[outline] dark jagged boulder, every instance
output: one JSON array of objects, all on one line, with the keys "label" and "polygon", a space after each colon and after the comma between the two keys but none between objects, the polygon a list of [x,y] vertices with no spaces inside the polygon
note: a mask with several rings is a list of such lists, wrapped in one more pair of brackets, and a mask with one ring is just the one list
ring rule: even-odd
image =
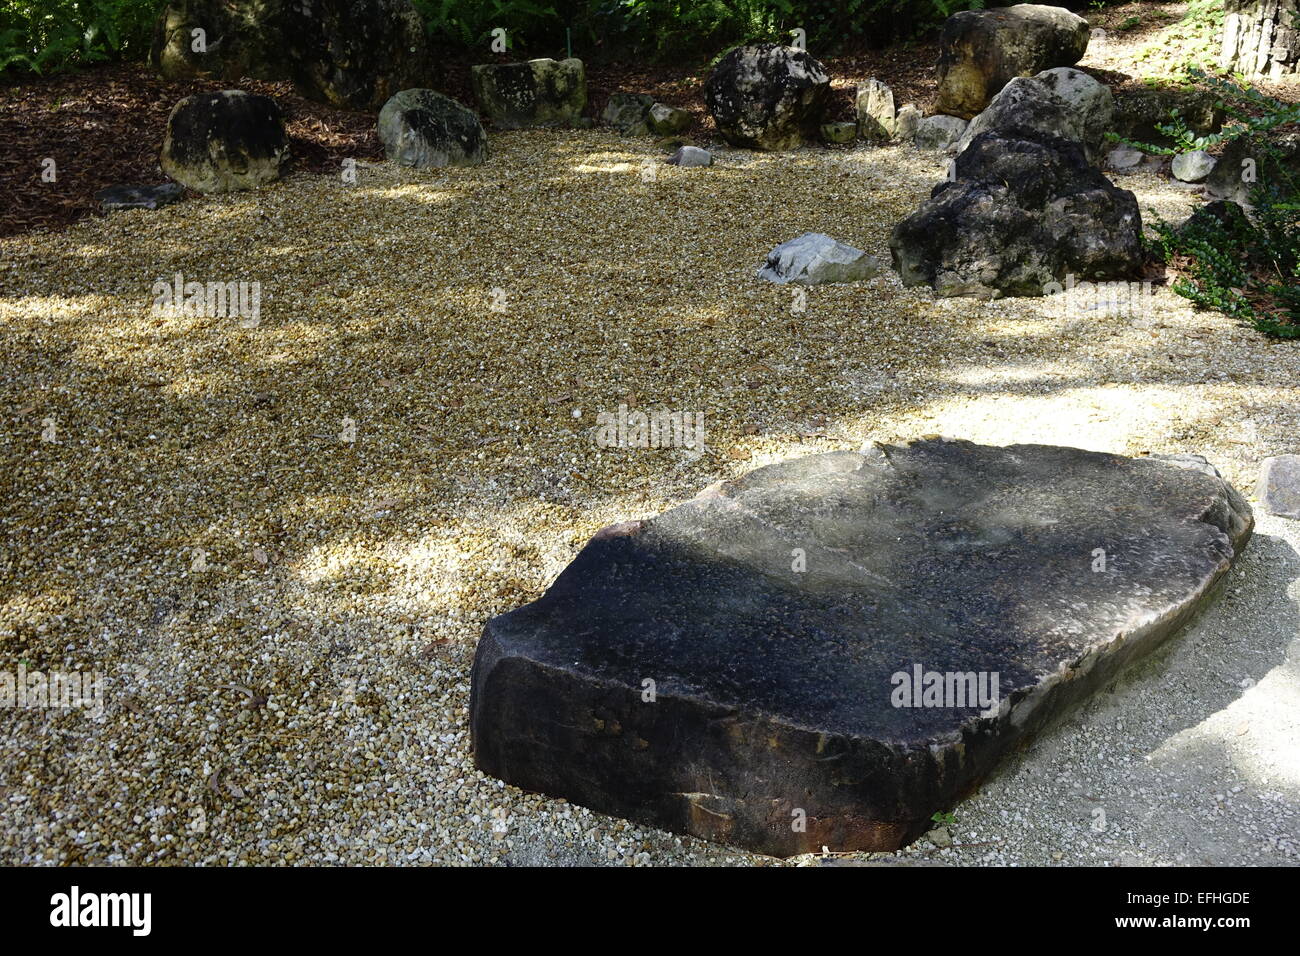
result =
[{"label": "dark jagged boulder", "polygon": [[278,178],[289,154],[288,142],[280,109],[269,97],[233,90],[193,95],[178,101],[169,117],[160,158],[162,171],[180,184],[200,192],[211,193],[256,188]]},{"label": "dark jagged boulder", "polygon": [[759,469],[650,520],[629,522],[600,531],[538,601],[488,621],[473,664],[470,715],[474,759],[481,770],[514,785],[664,828],[779,856],[819,850],[894,850],[914,839],[1052,719],[1107,685],[1125,665],[1156,648],[1194,614],[1246,545],[1254,523],[1249,506],[1202,458],[1161,462],[1037,444],[997,448],[956,441],[926,441],[805,457]]},{"label": "dark jagged boulder", "polygon": [[1079,144],[1024,127],[1013,127],[978,135],[956,159],[955,180],[938,184],[925,204],[894,228],[890,243],[893,262],[905,285],[930,284],[940,296],[973,295],[990,297],[1043,294],[1045,285],[1064,283],[1069,275],[1086,280],[1130,278],[1138,274],[1143,261],[1140,214],[1134,193],[1117,188],[1087,160]]},{"label": "dark jagged boulder", "polygon": [[830,78],[822,64],[800,49],[768,43],[737,47],[726,54],[712,70],[705,83],[705,102],[723,138],[733,146],[772,151],[792,149],[817,134],[830,94]]},{"label": "dark jagged boulder", "polygon": [[1090,31],[1087,21],[1062,7],[1034,4],[1019,4],[1008,7],[959,12],[946,21],[940,36],[937,112],[970,119],[983,110],[997,93],[1014,77],[1032,75],[1051,68],[1075,65],[1086,52]]},{"label": "dark jagged boulder", "polygon": [[414,89],[398,92],[385,104],[378,117],[378,135],[388,158],[398,164],[420,168],[479,165],[487,160],[487,137],[476,114],[455,100],[431,90]]},{"label": "dark jagged boulder", "polygon": [[173,0],[158,16],[151,53],[151,63],[167,78],[207,76],[236,80],[242,77],[292,81],[303,97],[345,108],[376,110],[398,90],[429,85],[433,65],[421,18],[408,0]]}]

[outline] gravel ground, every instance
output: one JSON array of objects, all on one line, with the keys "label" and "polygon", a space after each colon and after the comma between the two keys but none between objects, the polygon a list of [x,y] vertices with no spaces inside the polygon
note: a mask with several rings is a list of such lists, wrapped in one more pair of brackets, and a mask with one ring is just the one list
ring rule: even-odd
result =
[{"label": "gravel ground", "polygon": [[[0,670],[80,670],[104,675],[104,710],[0,710],[0,863],[774,863],[514,790],[474,772],[466,728],[470,662],[484,620],[537,596],[599,526],[656,513],[719,479],[798,454],[937,433],[993,443],[1044,441],[1125,453],[1202,452],[1248,495],[1263,456],[1300,451],[1300,354],[1156,288],[1111,308],[1080,289],[1044,300],[938,301],[887,274],[864,284],[796,292],[752,278],[766,251],[803,231],[821,231],[885,257],[888,233],[942,175],[944,161],[905,149],[806,150],[776,157],[723,151],[714,169],[645,168],[651,147],[599,131],[503,133],[483,168],[422,173],[359,162],[357,184],[302,174],[266,190],[87,222],[65,232],[0,240],[1,527]],[[1020,756],[956,813],[952,849],[917,843],[899,862],[1221,863],[1295,862],[1300,800],[1296,653],[1300,526],[1261,517],[1258,536],[1220,599],[1166,652]],[[595,414],[620,405],[704,412],[710,451],[600,449],[594,441]],[[260,282],[259,318],[153,315],[151,285],[180,271],[188,281]],[[1123,180],[1168,217],[1185,215],[1192,195],[1152,177]]]}]

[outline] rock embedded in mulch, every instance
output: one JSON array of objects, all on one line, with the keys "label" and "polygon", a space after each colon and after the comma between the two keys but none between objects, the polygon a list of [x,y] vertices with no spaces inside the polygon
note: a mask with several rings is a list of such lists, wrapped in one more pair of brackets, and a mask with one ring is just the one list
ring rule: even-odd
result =
[{"label": "rock embedded in mulch", "polygon": [[601,121],[615,128],[622,136],[641,136],[650,134],[649,113],[656,101],[649,94],[617,92],[610,96],[601,114]]},{"label": "rock embedded in mulch", "polygon": [[1262,463],[1256,487],[1256,494],[1264,510],[1271,514],[1287,518],[1300,519],[1300,455],[1291,454],[1266,458]]},{"label": "rock embedded in mulch", "polygon": [[732,146],[769,151],[792,150],[817,133],[830,97],[830,78],[823,65],[803,50],[769,43],[737,46],[718,61],[705,81],[705,102],[721,136]]},{"label": "rock embedded in mulch", "polygon": [[139,186],[117,185],[99,191],[94,194],[95,199],[105,211],[139,208],[153,210],[177,201],[181,198],[185,187],[178,183],[165,183],[152,186],[145,185]]},{"label": "rock embedded in mulch", "polygon": [[980,133],[1014,127],[1030,129],[1080,142],[1091,164],[1100,165],[1105,157],[1105,134],[1112,124],[1114,108],[1112,95],[1107,87],[1077,69],[1061,68],[1044,72],[1032,77],[1021,77],[1011,80],[985,109],[971,121],[958,144],[958,152],[963,151]]},{"label": "rock embedded in mulch", "polygon": [[682,133],[692,125],[693,118],[689,111],[657,102],[650,107],[647,120],[650,132],[657,136],[668,136]]},{"label": "rock embedded in mulch", "polygon": [[474,65],[471,70],[471,82],[479,107],[496,128],[506,130],[539,127],[574,127],[582,125],[582,114],[587,102],[587,87],[585,69],[581,59],[570,58],[559,61],[547,58],[515,63]]},{"label": "rock embedded in mulch", "polygon": [[1107,154],[1105,165],[1109,170],[1120,173],[1135,172],[1145,159],[1145,154],[1141,151],[1131,147],[1121,146],[1113,149]]},{"label": "rock embedded in mulch", "polygon": [[938,295],[988,297],[1041,295],[1070,280],[1126,280],[1138,276],[1144,262],[1140,213],[1134,193],[1117,187],[1086,160],[1080,144],[1023,127],[1013,127],[1010,131],[981,133],[955,160],[955,180],[939,183],[918,210],[895,227],[890,242],[894,266],[907,286],[930,284]]},{"label": "rock embedded in mulch", "polygon": [[837,145],[852,143],[857,139],[859,125],[855,122],[841,121],[822,124],[820,128],[820,136],[825,143]]},{"label": "rock embedded in mulch", "polygon": [[539,600],[488,621],[471,672],[471,737],[477,767],[522,789],[561,797],[592,809],[780,857],[819,849],[893,851],[933,828],[932,818],[974,790],[1005,756],[1174,634],[1201,606],[1247,544],[1254,524],[1248,504],[1201,459],[1164,462],[1044,445],[984,446],[962,441],[930,440],[792,459],[715,486],[658,517],[611,526],[595,536]]},{"label": "rock embedded in mulch", "polygon": [[195,94],[179,101],[170,114],[160,157],[161,170],[178,183],[200,192],[215,193],[256,188],[279,178],[290,153],[282,115],[278,105],[268,97],[237,90],[227,90],[215,93]]},{"label": "rock embedded in mulch", "polygon": [[476,114],[456,100],[428,89],[413,89],[398,92],[385,104],[378,117],[378,136],[389,159],[401,165],[422,168],[479,165],[487,160],[487,136]]},{"label": "rock embedded in mulch", "polygon": [[957,117],[940,114],[922,118],[919,122],[913,140],[914,145],[919,149],[939,151],[947,150],[955,146],[961,139],[968,125],[968,121]]},{"label": "rock embedded in mulch", "polygon": [[1213,170],[1217,162],[1215,158],[1204,150],[1195,150],[1179,154],[1173,158],[1171,165],[1171,173],[1173,177],[1183,182],[1194,183],[1204,180]]},{"label": "rock embedded in mulch", "polygon": [[893,139],[896,132],[896,113],[894,97],[891,88],[881,81],[871,78],[857,87],[855,98],[855,114],[857,119],[859,135],[868,142],[886,143]]},{"label": "rock embedded in mulch", "polygon": [[680,136],[665,136],[657,139],[654,144],[655,148],[663,152],[673,153],[684,146],[696,146],[696,143],[688,137]]},{"label": "rock embedded in mulch", "polygon": [[937,105],[938,112],[970,119],[986,108],[993,98],[1015,77],[1031,75],[1050,68],[1072,66],[1083,57],[1087,49],[1090,29],[1086,20],[1062,7],[1033,4],[1019,4],[1015,6],[960,12],[946,20],[940,35]]},{"label": "rock embedded in mulch", "polygon": [[899,108],[895,118],[896,126],[894,137],[895,141],[902,143],[913,143],[919,125],[923,118],[921,111],[914,104],[906,104]]},{"label": "rock embedded in mulch", "polygon": [[757,272],[758,277],[778,284],[793,283],[803,285],[814,285],[863,281],[883,272],[884,265],[880,260],[860,250],[820,233],[807,233],[777,246],[767,257],[765,264]]},{"label": "rock embedded in mulch", "polygon": [[670,165],[689,167],[704,167],[711,166],[714,161],[712,154],[703,148],[688,144],[679,147],[665,162]]},{"label": "rock embedded in mulch", "polygon": [[[242,78],[292,81],[303,97],[349,109],[376,110],[399,90],[427,86],[434,78],[433,61],[422,18],[408,0],[174,0],[159,13],[149,59],[165,78],[216,77],[234,82]],[[200,50],[194,30],[203,30]]]}]

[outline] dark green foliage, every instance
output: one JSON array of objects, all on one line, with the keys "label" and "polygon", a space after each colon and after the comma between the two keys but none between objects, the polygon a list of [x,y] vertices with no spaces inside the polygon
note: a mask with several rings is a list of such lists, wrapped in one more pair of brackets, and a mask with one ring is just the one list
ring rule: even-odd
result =
[{"label": "dark green foliage", "polygon": [[140,60],[146,57],[154,23],[163,5],[163,0],[0,0],[0,72],[50,73],[81,65],[120,58]]},{"label": "dark green foliage", "polygon": [[1246,321],[1265,334],[1286,338],[1300,338],[1300,187],[1268,134],[1300,125],[1300,106],[1287,104],[1234,82],[1191,70],[1192,79],[1213,89],[1221,98],[1220,105],[1231,119],[1220,133],[1209,136],[1195,136],[1176,114],[1158,128],[1177,142],[1176,149],[1129,143],[1148,152],[1160,154],[1206,148],[1244,138],[1273,173],[1268,183],[1258,182],[1250,191],[1251,212],[1245,216],[1235,204],[1215,203],[1178,228],[1160,220],[1154,226],[1163,257],[1182,272],[1171,288],[1196,303]]},{"label": "dark green foliage", "polygon": [[[573,55],[596,61],[632,58],[642,61],[704,63],[734,44],[752,40],[790,42],[793,31],[803,29],[809,51],[818,56],[910,39],[938,26],[954,12],[984,7],[984,0],[411,0],[424,19],[436,49],[489,55],[494,29],[505,30],[506,53],[514,57]],[[152,27],[166,0],[0,0],[0,72],[50,72],[111,59],[145,59]]]}]

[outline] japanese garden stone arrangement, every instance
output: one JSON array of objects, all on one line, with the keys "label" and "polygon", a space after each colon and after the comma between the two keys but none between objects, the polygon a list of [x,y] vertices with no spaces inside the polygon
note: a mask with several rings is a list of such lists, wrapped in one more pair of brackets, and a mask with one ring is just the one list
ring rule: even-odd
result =
[{"label": "japanese garden stone arrangement", "polygon": [[[0,469],[8,478],[0,585],[0,862],[44,865],[477,864],[1266,865],[1300,861],[1300,801],[1292,791],[1300,620],[1300,40],[1285,18],[1296,0],[1212,0],[1206,5],[827,5],[798,0],[540,5],[396,0],[113,0],[52,0],[39,30],[77,29],[56,43],[0,13],[0,128],[11,144],[0,172],[0,397],[10,412]],[[103,693],[28,707],[8,690],[66,672],[103,677]]]}]

